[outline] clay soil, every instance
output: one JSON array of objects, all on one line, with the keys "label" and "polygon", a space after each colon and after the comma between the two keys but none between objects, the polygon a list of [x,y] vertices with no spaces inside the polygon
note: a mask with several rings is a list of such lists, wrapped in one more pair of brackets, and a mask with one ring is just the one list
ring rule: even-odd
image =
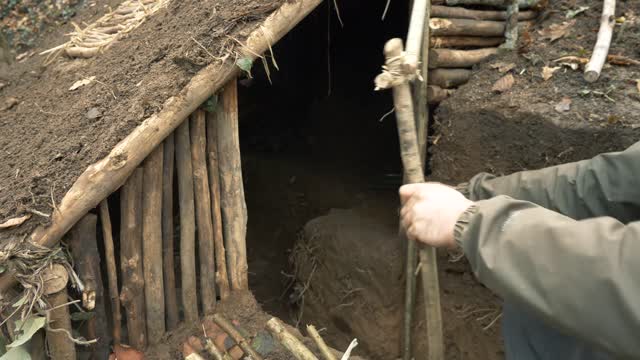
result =
[{"label": "clay soil", "polygon": [[[0,112],[0,222],[35,210],[49,215],[77,177],[91,164],[103,157],[121,140],[146,118],[159,111],[166,100],[180,90],[199,69],[214,61],[208,53],[218,56],[229,54],[233,60],[234,48],[239,45],[229,35],[241,42],[267,16],[280,6],[283,0],[241,0],[229,1],[213,0],[203,1],[190,0],[172,2],[102,54],[92,59],[73,60],[61,56],[48,66],[44,64],[44,57],[35,55],[0,70],[0,82],[7,84],[0,91],[0,109],[15,98],[18,104]],[[71,24],[50,31],[40,39],[37,46],[33,49],[36,53],[58,45],[66,41],[64,34],[72,30]],[[90,23],[105,13],[108,5],[115,7],[118,1],[111,1],[107,4],[95,4],[79,10],[79,15],[72,21]],[[36,225],[48,222],[48,218],[34,215],[29,221],[11,233],[26,233]],[[94,75],[97,81],[73,91],[67,90],[74,82]],[[203,50],[193,39],[201,43],[208,51]]]}]

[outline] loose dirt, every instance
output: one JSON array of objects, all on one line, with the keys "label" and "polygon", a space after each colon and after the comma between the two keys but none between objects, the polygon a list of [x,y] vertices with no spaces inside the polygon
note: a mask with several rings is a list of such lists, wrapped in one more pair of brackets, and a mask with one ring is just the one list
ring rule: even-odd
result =
[{"label": "loose dirt", "polygon": [[[234,49],[263,19],[280,6],[283,0],[239,0],[231,1],[213,0],[203,1],[172,1],[167,8],[159,12],[102,54],[94,58],[73,60],[61,57],[48,66],[43,66],[44,58],[36,55],[0,71],[0,82],[7,84],[0,92],[0,110],[7,101],[17,100],[17,104],[6,110],[0,111],[0,153],[4,157],[0,164],[0,221],[27,213],[32,209],[49,215],[75,180],[88,166],[106,155],[110,149],[145,119],[160,110],[164,102],[182,88],[197,71],[215,60],[211,56],[231,55],[228,61],[233,61]],[[63,43],[67,39],[60,34],[72,30],[71,25],[66,25],[44,37],[35,49],[38,52]],[[79,20],[90,22],[103,14],[107,9],[96,5],[79,11]],[[34,215],[28,222],[8,234],[29,232],[36,225],[49,222],[49,218]],[[67,90],[74,82],[95,75],[97,80],[74,91]],[[194,39],[208,50],[202,49]]]}]

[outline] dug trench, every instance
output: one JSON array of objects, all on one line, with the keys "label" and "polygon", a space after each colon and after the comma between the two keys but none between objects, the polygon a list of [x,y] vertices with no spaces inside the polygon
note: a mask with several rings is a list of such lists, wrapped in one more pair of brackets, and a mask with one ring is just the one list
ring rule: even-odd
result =
[{"label": "dug trench", "polygon": [[[401,181],[401,164],[394,116],[383,117],[393,108],[391,93],[373,91],[373,80],[383,62],[382,48],[387,39],[406,36],[408,8],[399,2],[392,3],[384,21],[380,20],[384,6],[363,6],[358,2],[338,2],[343,27],[334,10],[323,4],[273,49],[275,61],[267,60],[271,68],[268,77],[260,63],[254,66],[252,78],[241,79],[239,89],[240,131],[243,161],[243,173],[248,213],[248,251],[250,288],[265,310],[302,329],[308,323],[327,330],[322,334],[331,346],[344,351],[354,337],[361,343],[355,353],[374,359],[391,359],[399,356],[404,293],[403,264],[403,245],[398,236],[398,208],[397,189]],[[447,359],[500,359],[502,355],[497,318],[500,313],[497,298],[476,281],[463,263],[449,261],[448,254],[442,254],[440,267],[447,350]],[[425,351],[423,304],[419,294],[414,335],[416,354]],[[272,67],[277,62],[279,72]]]},{"label": "dug trench", "polygon": [[[377,359],[393,359],[400,355],[404,284],[403,244],[398,237],[397,210],[401,168],[394,116],[380,120],[392,107],[390,93],[373,93],[372,80],[383,61],[381,50],[387,38],[405,36],[407,11],[394,2],[384,22],[379,20],[381,8],[357,6],[357,2],[343,2],[339,6],[344,28],[325,3],[273,49],[280,71],[270,73],[272,84],[257,66],[252,79],[243,80],[240,95],[241,137],[246,198],[249,213],[248,248],[251,288],[264,309],[301,328],[308,322],[326,330],[323,335],[332,346],[344,350],[353,338],[359,339],[358,354]],[[629,79],[638,78],[637,68],[608,66],[599,83],[586,85],[581,72],[562,68],[550,80],[540,77],[543,66],[555,66],[552,60],[593,46],[601,5],[590,8],[564,38],[550,45],[539,31],[563,20],[565,12],[577,5],[561,2],[555,3],[525,36],[519,54],[503,54],[475,68],[472,80],[434,110],[427,178],[451,184],[462,183],[478,172],[490,172],[500,175],[589,158],[601,152],[621,150],[640,138],[637,123],[638,98]],[[476,281],[465,260],[442,251],[439,255],[441,297],[447,359],[504,359],[500,330],[501,300]],[[613,44],[612,53],[633,58],[639,32],[637,22],[632,22]],[[414,354],[426,353],[423,294],[418,293],[413,336]],[[514,86],[503,94],[494,93],[490,88],[504,74],[495,69],[497,63],[513,64]],[[638,11],[631,3],[623,3],[619,11],[623,17]],[[562,98],[571,98],[571,110],[555,109]]]}]

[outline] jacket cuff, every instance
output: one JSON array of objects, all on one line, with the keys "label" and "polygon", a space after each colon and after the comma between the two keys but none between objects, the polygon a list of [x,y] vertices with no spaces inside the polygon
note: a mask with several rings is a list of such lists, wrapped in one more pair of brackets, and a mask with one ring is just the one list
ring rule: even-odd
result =
[{"label": "jacket cuff", "polygon": [[462,242],[464,232],[466,231],[472,218],[478,212],[478,208],[474,203],[462,213],[455,225],[454,230],[454,239],[458,246],[463,247],[463,240]]}]

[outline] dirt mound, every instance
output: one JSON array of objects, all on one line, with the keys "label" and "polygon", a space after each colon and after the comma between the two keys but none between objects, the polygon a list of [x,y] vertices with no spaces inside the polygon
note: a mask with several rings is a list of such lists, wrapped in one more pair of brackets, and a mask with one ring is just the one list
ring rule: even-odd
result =
[{"label": "dirt mound", "polygon": [[[568,56],[587,59],[594,45],[602,7],[602,2],[574,1],[553,2],[540,23],[529,33],[522,35],[520,54],[507,54],[493,59],[477,68],[469,83],[463,86],[437,109],[433,146],[429,149],[433,155],[431,163],[434,179],[450,183],[462,182],[481,171],[504,174],[527,169],[534,169],[592,157],[599,153],[623,149],[640,139],[640,93],[635,80],[640,78],[640,66],[606,65],[601,77],[595,84],[585,82],[581,69],[573,70],[569,64],[572,60],[553,61]],[[618,2],[617,16],[621,23],[616,28],[610,53],[636,60],[640,58],[640,3],[636,1]],[[503,93],[492,92],[493,85],[508,73],[499,71],[499,65],[507,65],[513,69],[508,72],[515,79],[513,87]],[[561,38],[553,43],[548,40],[549,29],[558,29],[568,24]],[[566,18],[568,11],[586,6],[587,10],[570,19]],[[554,73],[547,81],[543,77],[543,67]]]},{"label": "dirt mound", "polygon": [[[400,354],[404,285],[403,245],[398,239],[397,215],[392,204],[381,204],[358,209],[342,210],[332,210],[329,214],[310,221],[304,228],[304,237],[297,245],[292,256],[297,272],[298,283],[293,296],[298,298],[303,324],[312,319],[319,326],[328,327],[327,339],[340,348],[347,346],[354,336],[359,340],[361,349],[368,356],[379,359],[396,359]],[[499,302],[488,290],[474,280],[464,264],[448,262],[447,254],[441,254],[439,261],[441,272],[442,301],[445,330],[446,359],[499,359],[503,358],[498,321],[484,330],[499,314]],[[418,294],[414,333],[414,354],[426,354],[426,343],[424,321],[424,301]]]},{"label": "dirt mound", "polygon": [[[213,0],[203,1],[190,0],[172,2],[102,54],[89,60],[72,60],[60,57],[51,65],[43,66],[44,57],[34,56],[22,63],[17,63],[0,75],[0,82],[9,84],[0,89],[0,109],[4,109],[6,104],[14,104],[8,109],[0,110],[0,150],[4,158],[0,163],[0,221],[35,210],[47,214],[53,213],[53,202],[58,203],[75,180],[88,166],[106,155],[111,148],[145,119],[160,110],[164,102],[182,88],[197,71],[215,60],[212,56],[230,55],[227,61],[234,61],[234,50],[264,18],[280,6],[284,0],[237,0],[231,1]],[[66,39],[55,33],[41,43],[38,51],[63,43]],[[17,231],[26,232],[38,224],[48,222],[47,218],[35,215]],[[68,90],[76,81],[95,75],[95,81],[74,91]],[[60,30],[69,32],[72,26],[68,25]],[[97,12],[94,8],[85,10],[93,14]]]}]

